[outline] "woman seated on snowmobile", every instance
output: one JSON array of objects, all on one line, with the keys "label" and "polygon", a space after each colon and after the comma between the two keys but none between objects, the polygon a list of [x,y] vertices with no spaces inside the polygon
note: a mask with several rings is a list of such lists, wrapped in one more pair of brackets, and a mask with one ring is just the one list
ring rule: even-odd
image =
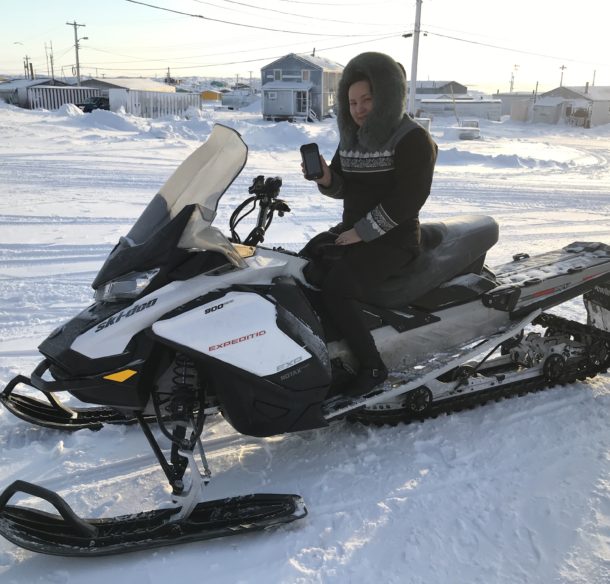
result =
[{"label": "woman seated on snowmobile", "polygon": [[321,155],[323,176],[315,180],[321,193],[330,197],[343,199],[343,216],[340,224],[313,238],[300,253],[312,260],[305,272],[308,281],[320,288],[325,306],[332,320],[358,361],[359,371],[349,390],[350,395],[362,395],[387,379],[387,370],[380,356],[357,302],[366,301],[367,292],[403,270],[418,254],[420,241],[419,212],[430,192],[437,152],[437,147],[429,133],[405,113],[406,76],[402,67],[386,54],[367,52],[353,58],[344,69],[338,88],[338,123],[340,143],[329,167]]}]

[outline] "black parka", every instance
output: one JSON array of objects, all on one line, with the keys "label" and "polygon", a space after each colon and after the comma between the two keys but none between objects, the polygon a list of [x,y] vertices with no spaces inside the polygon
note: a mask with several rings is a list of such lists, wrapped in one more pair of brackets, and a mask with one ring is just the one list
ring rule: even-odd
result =
[{"label": "black parka", "polygon": [[[329,188],[320,187],[321,193],[344,201],[342,230],[354,227],[363,241],[384,247],[410,248],[419,244],[419,212],[430,192],[438,148],[428,132],[404,113],[406,82],[404,74],[396,62],[388,56],[380,53],[363,53],[352,60],[344,70],[339,87],[338,122],[340,134],[340,144],[331,162],[332,182]],[[373,97],[373,108],[362,127],[358,127],[352,119],[349,111],[348,88],[363,74],[370,80]]]}]

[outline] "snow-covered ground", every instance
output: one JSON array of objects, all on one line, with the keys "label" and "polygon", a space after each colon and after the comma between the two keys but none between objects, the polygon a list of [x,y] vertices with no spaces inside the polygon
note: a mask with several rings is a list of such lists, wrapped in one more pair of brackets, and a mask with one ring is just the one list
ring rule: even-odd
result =
[{"label": "snow-covered ground", "polygon": [[[197,581],[219,583],[335,583],[484,584],[549,583],[600,584],[610,582],[610,374],[587,381],[408,426],[371,428],[340,422],[327,429],[265,439],[240,436],[219,418],[211,423],[205,439],[214,477],[205,494],[211,498],[255,492],[292,492],[302,494],[310,511],[306,519],[270,532],[93,560],[58,558],[33,554],[0,539],[0,581],[4,583],[79,583]],[[68,319],[91,301],[90,282],[114,243],[123,235],[176,166],[207,137],[215,121],[237,128],[250,148],[248,164],[222,201],[217,226],[226,229],[230,212],[245,196],[252,180],[257,174],[279,175],[292,213],[274,223],[265,242],[296,250],[317,232],[338,221],[339,203],[322,198],[301,176],[298,146],[315,140],[329,160],[338,141],[334,122],[296,124],[264,122],[258,112],[206,112],[188,119],[145,120],[102,111],[85,114],[68,105],[58,112],[31,112],[0,104],[0,390],[17,373],[29,374],[39,359],[36,347],[57,324]],[[500,224],[501,241],[487,256],[490,266],[506,261],[516,252],[538,253],[578,241],[610,241],[610,126],[587,130],[555,126],[481,122],[481,141],[456,141],[449,130],[454,121],[435,119],[431,128],[441,149],[433,189],[422,216],[427,221],[468,212],[492,214]],[[28,425],[2,410],[0,414],[0,489],[19,478],[57,490],[84,517],[110,516],[158,507],[168,501],[166,482],[141,432],[135,427],[106,427],[100,431],[65,434]],[[570,318],[583,319],[582,301],[573,299],[556,311]]]}]

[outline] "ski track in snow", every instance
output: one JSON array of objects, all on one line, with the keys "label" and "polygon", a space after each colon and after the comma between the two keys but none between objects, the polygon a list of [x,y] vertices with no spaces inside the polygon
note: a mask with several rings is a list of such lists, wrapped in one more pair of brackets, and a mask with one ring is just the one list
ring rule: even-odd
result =
[{"label": "ski track in snow", "polygon": [[[94,560],[77,560],[38,556],[0,539],[0,578],[3,583],[160,582],[179,576],[216,582],[345,583],[372,582],[420,584],[478,583],[608,584],[610,573],[610,374],[594,379],[407,426],[372,428],[340,422],[326,429],[264,439],[241,436],[217,415],[211,418],[204,440],[214,477],[204,495],[210,499],[251,492],[294,492],[304,496],[309,512],[307,519],[270,532]],[[300,177],[298,145],[316,140],[327,160],[333,155],[337,133],[331,120],[318,124],[271,124],[250,113],[207,112],[201,119],[150,122],[103,112],[90,118],[72,113],[25,112],[0,105],[0,128],[9,139],[0,146],[0,389],[17,373],[28,375],[40,358],[35,348],[53,329],[91,303],[91,281],[120,234],[124,234],[173,169],[208,135],[214,117],[240,131],[250,148],[248,165],[223,198],[215,224],[225,230],[233,207],[244,199],[252,179],[259,174],[283,177],[282,195],[293,211],[274,222],[265,243],[297,251],[309,237],[340,220],[340,203],[325,199]],[[577,241],[610,241],[610,127],[586,131],[549,126],[481,122],[484,141],[467,143],[451,140],[440,119],[432,124],[441,151],[433,191],[421,217],[428,222],[463,213],[492,214],[500,224],[500,242],[488,255],[489,265],[509,261],[514,252],[540,253]],[[169,499],[164,477],[138,428],[115,426],[69,434],[31,426],[0,409],[0,489],[19,477],[58,491],[83,516],[102,517],[165,506]],[[581,300],[570,301],[555,310],[568,318],[583,319]],[[239,233],[246,233],[254,218],[242,221]]]}]

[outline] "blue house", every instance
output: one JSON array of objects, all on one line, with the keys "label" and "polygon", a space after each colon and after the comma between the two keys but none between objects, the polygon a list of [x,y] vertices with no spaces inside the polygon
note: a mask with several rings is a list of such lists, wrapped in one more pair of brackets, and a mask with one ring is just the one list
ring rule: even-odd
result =
[{"label": "blue house", "polygon": [[321,119],[332,114],[335,106],[338,84],[343,70],[342,66],[325,58],[291,53],[272,62],[261,69],[262,87],[262,116],[268,120],[312,120]]}]

